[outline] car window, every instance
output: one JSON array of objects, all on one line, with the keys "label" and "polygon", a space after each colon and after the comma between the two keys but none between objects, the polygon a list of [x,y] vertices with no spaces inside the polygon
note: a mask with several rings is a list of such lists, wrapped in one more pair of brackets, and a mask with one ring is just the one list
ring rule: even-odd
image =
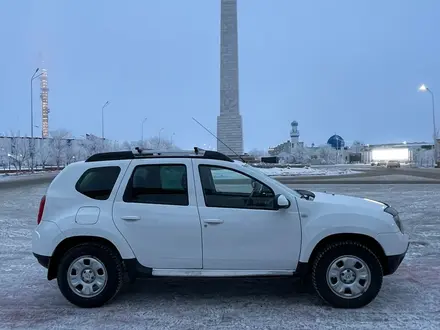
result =
[{"label": "car window", "polygon": [[185,165],[181,164],[169,164],[165,165],[142,165],[135,167],[131,177],[127,185],[123,198],[124,202],[133,203],[159,204],[172,205],[189,205],[189,201],[187,183],[187,170]]},{"label": "car window", "polygon": [[200,165],[199,170],[205,201],[205,205],[209,207],[239,208],[262,209],[274,209],[274,193],[271,188],[257,180],[243,173],[230,169],[216,166]]},{"label": "car window", "polygon": [[75,187],[78,192],[88,197],[99,200],[107,200],[109,197],[112,191],[116,181],[120,173],[120,167],[116,166],[109,167],[102,167],[92,168],[85,171],[76,183]]}]

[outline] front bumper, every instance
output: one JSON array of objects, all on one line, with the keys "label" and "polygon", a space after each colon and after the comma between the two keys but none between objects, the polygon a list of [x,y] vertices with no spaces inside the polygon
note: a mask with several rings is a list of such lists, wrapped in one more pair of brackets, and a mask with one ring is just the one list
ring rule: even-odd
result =
[{"label": "front bumper", "polygon": [[409,241],[408,243],[405,252],[401,254],[397,255],[388,256],[386,257],[387,261],[387,266],[384,270],[384,276],[393,274],[399,267],[403,260],[407,252],[409,245]]},{"label": "front bumper", "polygon": [[34,257],[37,259],[38,263],[44,267],[44,268],[48,269],[51,257],[47,256],[40,255],[35,253],[33,253]]}]

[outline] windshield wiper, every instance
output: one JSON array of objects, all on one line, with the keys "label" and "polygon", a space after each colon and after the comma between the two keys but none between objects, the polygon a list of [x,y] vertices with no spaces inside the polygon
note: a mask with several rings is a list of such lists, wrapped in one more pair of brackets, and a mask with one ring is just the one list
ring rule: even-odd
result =
[{"label": "windshield wiper", "polygon": [[296,192],[301,195],[301,198],[308,200],[313,200],[315,198],[315,194],[313,192],[306,190],[299,189],[295,189]]}]

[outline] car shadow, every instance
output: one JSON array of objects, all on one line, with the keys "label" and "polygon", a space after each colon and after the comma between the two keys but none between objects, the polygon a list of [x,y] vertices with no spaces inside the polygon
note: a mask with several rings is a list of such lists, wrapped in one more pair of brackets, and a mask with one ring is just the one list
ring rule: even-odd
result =
[{"label": "car shadow", "polygon": [[322,301],[316,295],[310,285],[306,286],[299,279],[282,277],[272,277],[270,278],[161,278],[139,279],[133,284],[126,284],[123,288],[118,296],[118,301],[129,299],[162,300],[168,300],[181,299],[191,301],[203,299],[204,301],[212,299],[216,301],[232,301],[236,302],[240,300],[249,301],[269,300],[276,304],[302,304],[323,305]]}]

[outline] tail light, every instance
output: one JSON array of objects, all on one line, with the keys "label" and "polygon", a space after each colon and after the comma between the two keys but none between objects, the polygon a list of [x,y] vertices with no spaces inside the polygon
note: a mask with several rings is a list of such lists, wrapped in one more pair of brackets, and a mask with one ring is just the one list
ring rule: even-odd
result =
[{"label": "tail light", "polygon": [[46,200],[46,196],[44,195],[41,199],[39,207],[38,215],[37,220],[37,225],[40,224],[40,223],[42,219],[44,209]]}]

